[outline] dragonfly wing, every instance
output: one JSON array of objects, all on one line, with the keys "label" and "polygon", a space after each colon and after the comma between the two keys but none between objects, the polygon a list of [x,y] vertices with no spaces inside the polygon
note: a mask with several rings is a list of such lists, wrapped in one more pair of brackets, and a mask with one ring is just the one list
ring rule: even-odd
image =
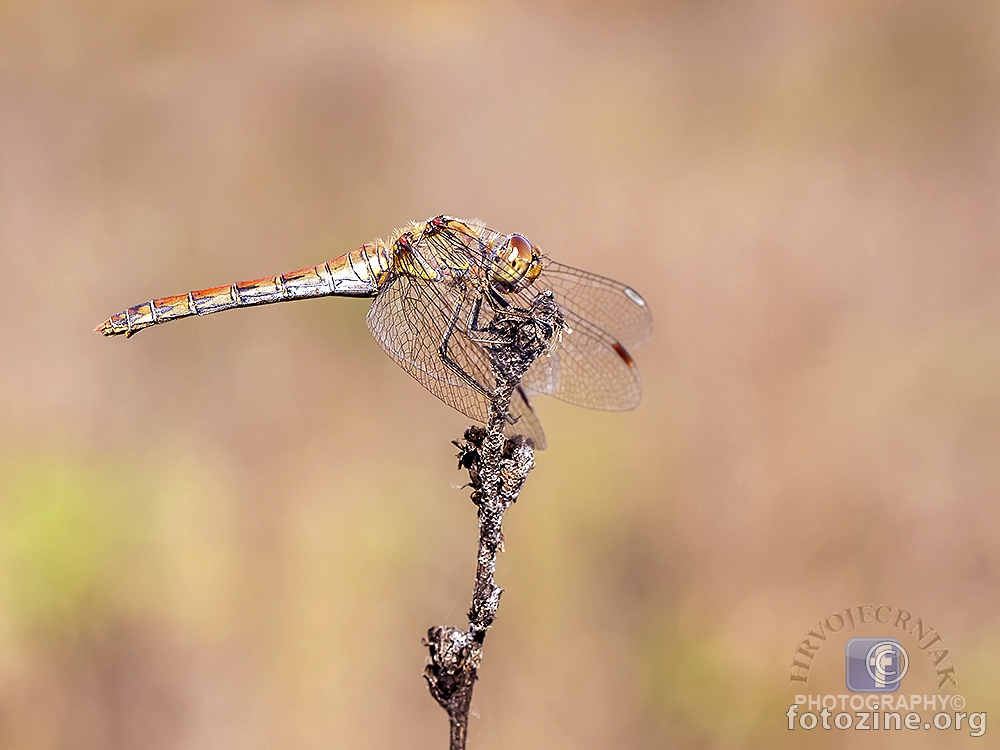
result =
[{"label": "dragonfly wing", "polygon": [[508,424],[504,433],[509,437],[516,435],[521,435],[532,440],[536,449],[543,450],[547,447],[547,441],[544,432],[536,414],[523,388],[518,387],[513,394],[510,407],[510,414],[515,420],[512,424]]},{"label": "dragonfly wing", "polygon": [[629,410],[637,406],[641,397],[641,382],[636,365],[620,342],[605,331],[576,314],[570,309],[565,309],[566,328],[549,356],[538,360],[530,368],[522,380],[522,385],[528,393],[550,395],[572,404],[592,408],[615,411]]},{"label": "dragonfly wing", "polygon": [[455,329],[449,340],[448,353],[452,360],[487,391],[493,391],[494,381],[485,351],[464,334],[469,306],[459,291],[446,285],[400,274],[380,291],[367,316],[368,327],[376,341],[396,363],[442,401],[474,420],[485,423],[488,418],[489,398],[474,387],[442,359],[440,349],[453,322]]},{"label": "dragonfly wing", "polygon": [[[440,284],[400,275],[379,293],[367,317],[368,326],[374,338],[393,360],[429,391],[450,406],[478,422],[487,423],[490,403],[488,397],[473,387],[441,359],[440,348],[451,324],[455,320],[455,329],[449,341],[448,354],[464,371],[486,389],[492,391],[494,379],[486,352],[464,333],[472,303],[455,290]],[[532,439],[539,451],[547,446],[544,432],[526,394],[518,388],[511,399],[510,414],[514,421],[504,431],[509,436],[519,434]]]},{"label": "dragonfly wing", "polygon": [[648,306],[643,298],[631,287],[616,281],[546,259],[542,274],[535,284],[552,290],[556,301],[564,313],[571,312],[607,334],[626,348],[633,348],[645,342],[650,336],[652,329],[652,317]]}]

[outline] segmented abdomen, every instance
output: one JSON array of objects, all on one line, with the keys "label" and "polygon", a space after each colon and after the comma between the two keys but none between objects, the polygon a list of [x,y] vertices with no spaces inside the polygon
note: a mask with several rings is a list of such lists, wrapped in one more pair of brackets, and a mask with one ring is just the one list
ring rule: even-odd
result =
[{"label": "segmented abdomen", "polygon": [[129,308],[111,317],[94,330],[109,336],[122,334],[129,336],[144,328],[161,323],[194,315],[204,315],[228,309],[321,296],[346,296],[367,297],[374,296],[385,279],[389,266],[388,254],[382,244],[369,244],[336,259],[282,275],[189,292],[184,294],[151,300]]}]

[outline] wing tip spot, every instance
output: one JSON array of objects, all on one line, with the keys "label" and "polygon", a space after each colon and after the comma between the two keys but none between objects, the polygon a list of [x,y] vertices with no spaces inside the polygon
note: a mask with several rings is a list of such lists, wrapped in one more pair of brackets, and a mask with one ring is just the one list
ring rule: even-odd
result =
[{"label": "wing tip spot", "polygon": [[615,351],[628,367],[635,368],[636,364],[627,351],[620,343],[616,341],[612,345]]}]

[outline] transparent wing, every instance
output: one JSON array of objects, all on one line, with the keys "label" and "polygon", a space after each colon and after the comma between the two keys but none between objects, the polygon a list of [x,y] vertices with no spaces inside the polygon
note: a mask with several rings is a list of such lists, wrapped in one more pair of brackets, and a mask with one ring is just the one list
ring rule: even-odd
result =
[{"label": "transparent wing", "polygon": [[485,423],[488,417],[489,399],[441,359],[440,349],[453,323],[455,329],[449,340],[448,352],[457,365],[486,391],[493,391],[493,378],[485,352],[462,333],[468,318],[467,303],[458,289],[401,274],[380,291],[367,316],[368,327],[376,341],[396,363],[442,401],[475,420]]},{"label": "transparent wing", "polygon": [[531,438],[536,449],[543,450],[547,447],[547,441],[542,427],[523,387],[519,387],[515,391],[511,400],[510,413],[514,420],[513,424],[508,424],[504,433],[509,437],[519,434],[527,438]]},{"label": "transparent wing", "polygon": [[571,310],[563,309],[567,326],[550,355],[535,362],[521,381],[526,393],[550,395],[572,404],[591,408],[615,411],[629,410],[637,406],[641,397],[641,382],[636,365],[620,342],[602,329],[583,319]]},{"label": "transparent wing", "polygon": [[[492,393],[495,383],[486,351],[465,334],[474,299],[472,294],[464,295],[458,288],[401,274],[380,291],[367,316],[368,326],[374,338],[392,359],[429,391],[450,406],[478,422],[486,423],[489,412],[489,398],[444,361],[440,350],[450,328],[454,329],[448,341],[447,354],[458,367],[484,390]],[[546,440],[540,424],[524,393],[516,391],[511,401],[510,414],[514,421],[504,429],[507,435],[520,434],[531,438],[537,448],[544,449]]]},{"label": "transparent wing", "polygon": [[648,340],[652,330],[652,317],[648,306],[636,290],[622,283],[546,259],[542,273],[533,286],[552,289],[556,301],[564,313],[571,312],[595,328],[599,329],[628,349],[636,347]]}]

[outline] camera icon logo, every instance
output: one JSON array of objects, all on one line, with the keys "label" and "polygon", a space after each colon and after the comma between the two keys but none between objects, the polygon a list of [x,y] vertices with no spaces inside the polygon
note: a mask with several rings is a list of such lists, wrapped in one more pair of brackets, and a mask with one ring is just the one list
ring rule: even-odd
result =
[{"label": "camera icon logo", "polygon": [[895,638],[851,638],[846,645],[846,680],[848,689],[853,692],[894,692],[898,690],[902,679],[908,670],[909,662],[907,652]]}]

